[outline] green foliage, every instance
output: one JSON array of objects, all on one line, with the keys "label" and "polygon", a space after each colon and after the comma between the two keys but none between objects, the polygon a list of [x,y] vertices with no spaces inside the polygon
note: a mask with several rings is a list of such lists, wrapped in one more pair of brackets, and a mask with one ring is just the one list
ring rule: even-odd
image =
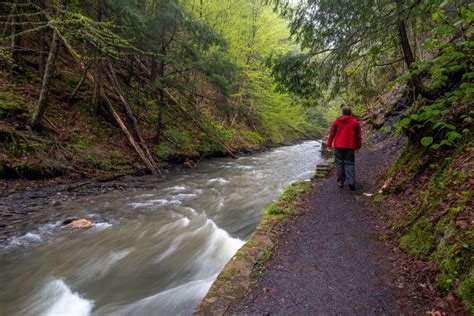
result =
[{"label": "green foliage", "polygon": [[311,56],[307,54],[290,51],[284,55],[276,57],[269,61],[272,66],[272,73],[277,83],[277,89],[280,91],[289,92],[307,99],[314,99],[321,98],[321,89],[317,87],[320,83],[320,79],[318,75],[319,69],[311,64]]},{"label": "green foliage", "polygon": [[457,290],[457,294],[462,298],[466,305],[467,310],[471,313],[474,313],[474,266],[458,288]]},{"label": "green foliage", "polygon": [[[458,118],[453,119],[450,108],[456,105],[449,101],[449,96],[457,92],[461,93],[466,97],[471,97],[473,92],[465,91],[462,87],[453,92],[447,93],[447,96],[441,97],[431,104],[422,106],[417,112],[403,119],[395,125],[396,128],[405,132],[418,138],[423,146],[433,149],[437,149],[443,146],[447,146],[452,147],[455,143],[463,138],[463,133],[454,123],[458,120],[458,124],[461,128],[465,122],[469,122],[471,119],[470,115],[463,115],[462,119]],[[467,98],[463,98],[460,102],[467,102]]]},{"label": "green foliage", "polygon": [[433,143],[433,137],[423,137],[420,142],[423,146],[427,147]]},{"label": "green foliage", "polygon": [[199,156],[200,152],[203,151],[210,150],[209,148],[200,148],[200,142],[193,138],[193,136],[186,131],[178,129],[169,129],[164,131],[164,137],[167,141],[154,146],[153,151],[156,156],[161,160],[168,160],[172,158],[178,157],[191,156]]},{"label": "green foliage", "polygon": [[221,124],[219,122],[212,120],[210,120],[206,122],[206,123],[211,135],[215,136],[218,140],[224,141],[229,139],[233,137],[234,133],[235,132],[231,130],[226,128]]},{"label": "green foliage", "polygon": [[[386,0],[378,1],[376,5],[371,1],[359,2],[324,0],[304,0],[295,2],[288,0],[271,0],[282,14],[290,20],[290,29],[293,36],[301,45],[304,53],[295,59],[284,58],[282,63],[289,71],[286,81],[292,82],[297,78],[296,73],[306,73],[312,77],[305,77],[305,90],[319,91],[323,88],[329,88],[335,93],[342,89],[352,89],[363,93],[358,93],[365,102],[374,92],[373,88],[379,85],[369,79],[370,72],[378,76],[373,79],[380,81],[380,77],[385,77],[392,72],[392,77],[395,70],[392,62],[379,69],[373,67],[379,64],[385,64],[387,60],[399,60],[397,20],[401,18],[410,25],[412,21],[430,15],[433,5],[426,1],[422,1],[422,5],[415,1],[404,1],[402,5],[397,5],[397,2]],[[288,69],[292,65],[297,65],[296,70]]]},{"label": "green foliage", "polygon": [[378,193],[374,196],[373,200],[375,204],[376,203],[378,204],[382,202],[383,198],[383,194],[379,193]]},{"label": "green foliage", "polygon": [[4,61],[8,64],[13,64],[13,60],[11,50],[5,47],[0,47],[0,61]]},{"label": "green foliage", "polygon": [[[105,67],[110,63],[114,68],[125,97],[135,113],[143,118],[138,120],[141,128],[162,127],[163,139],[154,151],[157,157],[164,159],[184,155],[196,155],[227,150],[223,147],[258,146],[269,140],[277,143],[302,138],[289,125],[307,133],[328,126],[320,111],[306,109],[307,101],[276,90],[276,85],[266,61],[273,55],[282,55],[297,48],[290,39],[287,23],[262,0],[253,1],[243,0],[229,1],[211,0],[201,3],[191,0],[152,0],[142,1],[108,0],[103,2],[101,21],[97,21],[97,2],[69,1],[63,8],[58,1],[48,2],[45,11],[49,19],[49,23],[40,18],[42,14],[35,5],[25,5],[21,37],[29,36],[27,45],[37,51],[40,30],[53,29],[60,35],[61,55],[71,54],[85,66],[91,64],[88,74],[94,74],[96,56]],[[73,91],[82,75],[80,71],[71,76],[72,69],[61,69],[53,83],[54,89]],[[81,99],[89,99],[91,91],[90,79],[87,75],[77,97],[82,120],[92,124],[94,120],[90,120],[91,105]],[[183,132],[173,121],[181,121],[185,125],[194,119],[204,125],[204,130],[193,125]],[[178,100],[179,106],[189,111],[193,118],[172,110],[173,99]],[[76,136],[77,143],[82,146],[91,146],[95,140],[90,137],[82,139]],[[107,66],[101,79],[105,86],[111,84]],[[0,47],[11,44],[11,37],[0,38]],[[0,6],[15,7],[14,1],[1,3]]]},{"label": "green foliage", "polygon": [[[468,184],[469,176],[466,169],[468,165],[467,161],[472,158],[468,149],[472,144],[472,140],[466,138],[456,144],[455,149],[442,159],[437,154],[431,153],[436,158],[426,159],[427,148],[410,145],[403,152],[398,162],[396,178],[400,179],[402,175],[425,173],[422,174],[430,176],[428,184],[423,188],[419,188],[416,194],[416,201],[409,215],[405,217],[400,232],[402,236],[399,241],[401,249],[414,256],[428,258],[432,263],[436,263],[440,270],[435,279],[436,286],[441,290],[448,291],[462,282],[457,289],[457,294],[465,301],[467,309],[472,309],[472,268],[474,264],[473,249],[473,224],[467,221],[463,224],[464,218],[469,218],[469,205],[473,193]],[[420,152],[425,154],[421,156],[415,156]],[[392,171],[392,176],[396,175]]]},{"label": "green foliage", "polygon": [[29,143],[24,140],[19,141],[11,143],[7,143],[5,146],[6,153],[10,156],[12,157],[19,158],[26,154],[32,149]]},{"label": "green foliage", "polygon": [[[238,72],[238,78],[232,81],[237,82],[232,92],[225,114],[230,116],[236,113],[237,117],[241,117],[248,122],[250,126],[265,138],[277,143],[290,139],[301,138],[301,135],[295,135],[289,124],[305,131],[316,129],[326,122],[313,115],[315,111],[311,112],[306,110],[304,106],[304,100],[291,96],[281,89],[277,89],[277,85],[272,77],[268,62],[271,56],[284,54],[297,48],[289,39],[289,33],[285,21],[276,14],[261,0],[253,1],[237,0],[228,2],[222,1],[208,1],[205,6],[206,10],[204,19],[216,27],[215,28],[227,41],[227,60],[233,62]],[[214,69],[221,67],[219,63]]]},{"label": "green foliage", "polygon": [[9,114],[21,112],[21,111],[25,110],[25,101],[21,98],[17,98],[13,95],[9,94],[0,93],[0,119],[3,119],[9,115]]},{"label": "green foliage", "polygon": [[278,207],[276,203],[277,202],[272,202],[266,209],[267,214],[272,215],[284,214],[284,210]]},{"label": "green foliage", "polygon": [[244,141],[251,143],[249,144],[258,145],[262,145],[264,142],[264,140],[262,136],[256,132],[252,131],[241,131],[240,130],[239,135]]},{"label": "green foliage", "polygon": [[302,180],[294,183],[286,188],[285,192],[282,194],[278,200],[271,203],[266,209],[266,214],[271,215],[290,215],[294,213],[298,199],[300,196],[312,188],[311,182],[307,182]]},{"label": "green foliage", "polygon": [[414,256],[419,257],[427,255],[430,251],[432,247],[432,244],[435,238],[434,233],[433,226],[430,218],[425,217],[416,222],[411,229],[409,233],[405,235],[400,238],[400,248],[406,252]]},{"label": "green foliage", "polygon": [[120,164],[124,164],[128,163],[128,160],[126,155],[122,152],[115,150],[114,150],[110,152],[110,159],[114,165]]},{"label": "green foliage", "polygon": [[157,158],[158,157],[161,160],[165,161],[169,159],[173,156],[173,152],[169,145],[167,144],[160,143],[159,145],[155,145],[153,148],[153,152]]},{"label": "green foliage", "polygon": [[165,136],[174,146],[174,152],[183,155],[188,155],[190,156],[197,155],[197,144],[193,141],[193,137],[188,132],[176,129],[168,130],[164,131]]},{"label": "green foliage", "polygon": [[[470,114],[462,113],[463,117],[456,117],[455,107],[471,102],[474,90],[472,70],[473,42],[469,37],[462,36],[457,40],[445,41],[447,35],[452,38],[458,36],[458,27],[466,27],[472,23],[474,4],[460,7],[456,14],[448,17],[445,13],[445,2],[431,15],[436,26],[432,32],[432,37],[426,39],[422,46],[426,49],[436,49],[440,53],[433,58],[413,63],[409,72],[408,72],[398,80],[405,80],[424,73],[429,74],[431,78],[431,85],[433,89],[440,89],[440,93],[444,92],[436,99],[421,107],[414,113],[402,120],[396,127],[416,137],[423,146],[433,149],[438,149],[442,147],[451,147],[464,137],[463,133],[465,125],[470,122],[471,118]],[[445,93],[446,87],[451,87]]]},{"label": "green foliage", "polygon": [[470,262],[469,256],[465,253],[469,248],[468,240],[459,237],[459,232],[453,219],[451,219],[447,216],[439,220],[436,226],[436,234],[439,239],[436,249],[431,256],[431,260],[439,262],[441,269],[441,273],[437,278],[436,283],[439,288],[443,290],[448,290],[453,287],[456,278],[458,277],[467,270],[472,261]]}]

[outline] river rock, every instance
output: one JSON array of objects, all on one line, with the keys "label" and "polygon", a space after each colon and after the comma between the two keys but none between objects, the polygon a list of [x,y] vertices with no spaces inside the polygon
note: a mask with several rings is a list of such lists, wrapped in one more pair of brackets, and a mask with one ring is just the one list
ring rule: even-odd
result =
[{"label": "river rock", "polygon": [[74,228],[88,228],[92,226],[93,226],[93,222],[91,220],[87,219],[79,219],[72,222],[71,222],[70,226]]},{"label": "river rock", "polygon": [[63,226],[66,226],[72,228],[79,228],[83,229],[84,228],[88,228],[94,225],[94,223],[89,219],[81,218],[78,218],[74,219],[67,219],[63,222]]},{"label": "river rock", "polygon": [[184,167],[190,169],[197,169],[198,166],[197,165],[193,160],[187,159],[186,160],[183,164]]}]

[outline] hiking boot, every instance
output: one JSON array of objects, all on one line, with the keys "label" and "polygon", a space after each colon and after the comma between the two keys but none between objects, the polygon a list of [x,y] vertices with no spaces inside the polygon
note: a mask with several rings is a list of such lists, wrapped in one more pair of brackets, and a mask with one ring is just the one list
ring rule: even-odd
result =
[{"label": "hiking boot", "polygon": [[349,187],[351,191],[355,191],[355,185],[349,185]]},{"label": "hiking boot", "polygon": [[343,188],[344,186],[344,184],[340,182],[337,182],[337,186],[340,188]]}]

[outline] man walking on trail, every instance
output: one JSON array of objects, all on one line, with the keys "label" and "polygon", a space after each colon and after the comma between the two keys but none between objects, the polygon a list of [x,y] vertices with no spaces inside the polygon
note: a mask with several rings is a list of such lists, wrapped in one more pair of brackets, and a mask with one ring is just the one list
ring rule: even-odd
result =
[{"label": "man walking on trail", "polygon": [[355,152],[361,148],[361,129],[359,121],[352,115],[352,109],[348,106],[344,106],[342,110],[343,115],[335,120],[332,125],[331,128],[327,143],[327,147],[330,152],[333,146],[335,149],[335,157],[337,176],[337,185],[342,189],[347,179],[347,181],[351,190],[355,191]]}]

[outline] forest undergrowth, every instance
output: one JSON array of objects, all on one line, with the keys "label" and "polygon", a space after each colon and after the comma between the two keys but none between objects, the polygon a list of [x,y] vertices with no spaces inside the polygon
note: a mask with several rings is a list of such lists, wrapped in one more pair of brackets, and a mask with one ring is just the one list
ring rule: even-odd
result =
[{"label": "forest undergrowth", "polygon": [[290,40],[287,22],[262,1],[201,1],[200,5],[193,1],[105,1],[65,1],[1,2],[0,25],[3,31],[0,41],[0,134],[2,141],[0,156],[0,174],[1,178],[23,180],[81,177],[108,177],[135,172],[159,174],[167,164],[176,162],[194,168],[198,160],[207,156],[235,156],[239,152],[252,151],[280,144],[286,144],[303,139],[320,137],[328,125],[321,109],[310,107],[300,99],[278,90],[267,61],[271,55],[296,50],[297,46]]}]

